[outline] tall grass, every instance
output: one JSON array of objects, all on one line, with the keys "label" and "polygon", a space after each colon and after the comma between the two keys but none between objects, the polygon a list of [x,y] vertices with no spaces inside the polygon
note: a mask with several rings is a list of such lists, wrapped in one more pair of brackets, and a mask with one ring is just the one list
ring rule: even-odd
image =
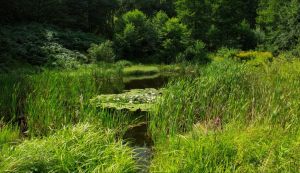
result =
[{"label": "tall grass", "polygon": [[80,124],[73,127],[67,127],[46,138],[25,141],[14,149],[3,154],[6,156],[0,164],[0,172],[77,172],[91,172],[124,173],[135,172],[136,167],[132,150],[121,142],[115,140],[115,133],[110,130],[88,124]]},{"label": "tall grass", "polygon": [[173,135],[182,132],[188,131],[192,129],[193,124],[209,122],[219,118],[223,124],[228,122],[237,120],[245,124],[249,124],[257,121],[274,123],[279,124],[283,127],[289,128],[297,126],[300,121],[300,83],[299,79],[300,75],[300,61],[293,62],[277,61],[265,66],[256,67],[245,64],[241,64],[231,61],[224,61],[222,62],[216,62],[206,67],[200,71],[199,77],[195,78],[185,78],[171,82],[164,95],[155,108],[153,115],[150,116],[151,120],[151,130],[155,137]]},{"label": "tall grass", "polygon": [[49,71],[47,70],[41,73],[32,75],[21,75],[3,74],[1,78],[1,88],[3,92],[1,92],[0,107],[1,114],[6,121],[19,122],[19,117],[26,116],[26,124],[29,134],[34,135],[43,135],[48,133],[50,129],[58,129],[69,123],[76,123],[94,115],[95,112],[88,107],[89,99],[98,94],[111,93],[120,93],[123,89],[122,77],[120,70],[116,67],[113,68],[109,66],[101,65],[100,67],[96,66],[83,67],[76,70],[54,71]]},{"label": "tall grass", "polygon": [[279,126],[274,126],[266,124],[257,124],[246,127],[238,123],[230,123],[220,132],[207,131],[207,129],[196,128],[189,134],[174,136],[161,145],[156,148],[156,154],[151,165],[151,172],[184,172],[195,173],[204,172],[209,173],[238,172],[242,173],[249,172],[270,172],[274,173],[286,172],[295,173],[300,171],[300,131],[292,131],[286,130]]},{"label": "tall grass", "polygon": [[154,108],[150,118],[150,129],[155,143],[156,151],[151,166],[151,172],[300,172],[299,152],[300,140],[300,116],[300,60],[289,61],[279,60],[259,66],[253,66],[248,63],[243,64],[227,60],[213,63],[199,71],[198,77],[194,78],[187,77],[171,82],[162,97]]},{"label": "tall grass", "polygon": [[25,94],[28,89],[26,81],[26,77],[24,75],[16,73],[12,73],[8,74],[0,74],[0,119],[1,119],[7,122],[9,121],[14,122],[17,120],[20,106],[21,106],[22,100],[24,100]]},{"label": "tall grass", "polygon": [[104,70],[102,69],[82,69],[80,70],[72,71],[54,72],[50,71],[31,77],[31,79],[34,89],[28,96],[25,109],[28,119],[29,130],[34,133],[43,134],[50,129],[56,128],[69,123],[75,123],[80,121],[91,115],[88,107],[89,99],[96,95],[106,93],[114,93],[122,91],[123,86],[121,78],[117,72],[109,69]]},{"label": "tall grass", "polygon": [[158,67],[154,66],[139,65],[135,65],[133,66],[125,67],[123,71],[124,75],[128,76],[131,75],[137,75],[135,76],[142,75],[154,75],[160,72]]},{"label": "tall grass", "polygon": [[[7,147],[9,147],[18,143],[19,141],[20,136],[20,132],[18,126],[16,126],[9,124],[5,124],[0,121],[0,154],[1,152],[1,151],[7,149]],[[0,159],[1,161],[1,156]]]}]

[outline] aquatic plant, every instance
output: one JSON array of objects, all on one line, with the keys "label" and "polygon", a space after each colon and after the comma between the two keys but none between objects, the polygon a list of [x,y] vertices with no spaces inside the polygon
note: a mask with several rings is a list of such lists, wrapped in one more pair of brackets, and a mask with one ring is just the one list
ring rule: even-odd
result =
[{"label": "aquatic plant", "polygon": [[99,108],[107,109],[122,110],[131,112],[142,111],[146,112],[150,111],[153,104],[154,104],[158,97],[162,96],[162,90],[150,89],[134,89],[121,94],[101,95],[100,95],[92,99],[91,100],[91,104],[96,107],[101,107]]}]

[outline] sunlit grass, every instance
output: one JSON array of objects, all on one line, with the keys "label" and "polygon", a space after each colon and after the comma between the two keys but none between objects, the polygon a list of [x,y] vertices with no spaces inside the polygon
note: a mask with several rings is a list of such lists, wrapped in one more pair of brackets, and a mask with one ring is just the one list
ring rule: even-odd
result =
[{"label": "sunlit grass", "polygon": [[[149,116],[149,131],[154,141],[154,155],[151,165],[150,172],[157,172],[299,172],[300,134],[299,128],[300,118],[300,61],[296,60],[289,61],[277,59],[272,62],[262,63],[258,66],[248,63],[243,63],[232,60],[225,59],[206,66],[192,64],[160,65],[152,66],[161,73],[175,72],[179,74],[164,90],[163,95],[154,106]],[[125,66],[110,64],[99,64],[99,65],[83,67],[75,70],[66,70],[62,71],[48,70],[38,74],[23,75],[17,74],[2,74],[0,89],[5,92],[0,93],[0,114],[6,125],[1,127],[0,138],[0,145],[4,146],[0,158],[1,166],[0,171],[16,172],[20,170],[46,172],[137,172],[136,165],[133,159],[132,150],[120,141],[128,128],[142,120],[119,111],[113,111],[97,108],[90,105],[90,99],[98,95],[124,92],[124,70],[133,67],[132,72],[136,69],[134,65]],[[23,114],[26,118],[29,137],[24,143],[18,144],[20,131],[18,125]],[[97,126],[85,124],[82,122],[97,123]],[[138,65],[142,70],[147,66]],[[35,139],[36,135],[42,139]]]},{"label": "sunlit grass", "polygon": [[158,67],[156,66],[139,65],[132,65],[134,66],[125,67],[123,70],[124,75],[152,75],[156,74],[160,72]]},{"label": "sunlit grass", "polygon": [[2,83],[1,88],[2,89],[0,101],[0,112],[3,117],[2,118],[7,122],[17,123],[19,121],[18,117],[25,116],[29,134],[36,135],[42,135],[46,134],[52,129],[58,129],[69,123],[76,123],[86,119],[93,114],[88,107],[89,99],[97,95],[107,93],[120,93],[123,89],[123,84],[121,74],[117,67],[113,68],[102,65],[102,66],[83,67],[77,70],[51,71],[47,70],[41,73],[29,75],[25,74],[3,74],[1,80]]},{"label": "sunlit grass", "polygon": [[13,125],[9,124],[4,124],[4,123],[0,121],[0,154],[1,152],[1,151],[6,149],[6,147],[9,147],[13,145],[17,144],[20,139],[20,131],[18,127],[18,126]]},{"label": "sunlit grass", "polygon": [[190,130],[195,123],[212,120],[218,117],[225,123],[234,120],[238,120],[246,124],[258,121],[265,121],[278,124],[284,127],[295,126],[299,123],[300,105],[300,89],[299,72],[300,62],[296,61],[292,63],[286,62],[273,62],[270,66],[254,67],[250,65],[224,61],[215,63],[203,69],[197,78],[185,78],[171,82],[163,97],[157,105],[151,118],[151,128],[156,139],[158,135],[171,135]]},{"label": "sunlit grass", "polygon": [[115,132],[110,130],[88,124],[81,124],[74,127],[65,128],[48,137],[41,139],[36,139],[25,141],[21,144],[15,147],[15,149],[2,153],[6,156],[0,164],[0,172],[101,172],[114,173],[135,172],[136,168],[132,150],[120,141],[115,140]]},{"label": "sunlit grass", "polygon": [[239,63],[227,60],[225,61],[215,62],[199,71],[197,78],[183,77],[170,83],[161,99],[156,105],[150,117],[150,128],[155,144],[156,151],[151,166],[151,172],[280,172],[300,172],[299,152],[300,140],[299,136],[300,92],[300,62],[296,60],[290,62],[283,60],[277,60],[271,63],[260,66],[254,66],[248,63]]},{"label": "sunlit grass", "polygon": [[226,172],[296,172],[300,171],[300,143],[300,131],[292,131],[286,130],[279,126],[274,126],[266,124],[258,124],[250,126],[244,126],[238,123],[232,123],[225,126],[222,131],[214,131],[199,127],[195,127],[190,133],[182,135],[177,135],[168,139],[164,144],[159,145],[156,149],[156,154],[151,165],[151,172],[188,172],[192,173],[205,172],[221,173]]}]

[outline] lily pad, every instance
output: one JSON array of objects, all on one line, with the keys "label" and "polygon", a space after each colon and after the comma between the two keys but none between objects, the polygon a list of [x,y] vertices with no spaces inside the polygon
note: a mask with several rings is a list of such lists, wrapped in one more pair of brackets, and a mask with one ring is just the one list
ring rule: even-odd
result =
[{"label": "lily pad", "polygon": [[151,89],[135,89],[127,91],[124,93],[120,94],[100,95],[92,99],[91,98],[91,103],[93,106],[110,109],[121,110],[126,110],[132,112],[138,112],[136,111],[146,112],[150,111],[153,104],[157,99],[158,97],[162,95],[162,89],[158,90],[150,88]]}]

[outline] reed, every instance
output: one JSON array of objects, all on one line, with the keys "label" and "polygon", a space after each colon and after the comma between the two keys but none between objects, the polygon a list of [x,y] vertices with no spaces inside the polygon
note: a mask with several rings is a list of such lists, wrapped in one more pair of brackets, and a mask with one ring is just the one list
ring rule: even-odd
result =
[{"label": "reed", "polygon": [[279,61],[279,60],[268,65],[256,67],[231,61],[216,62],[202,69],[196,78],[185,77],[175,80],[169,84],[164,95],[155,107],[153,113],[150,117],[151,121],[151,130],[155,138],[159,138],[159,136],[167,136],[191,130],[194,124],[207,122],[220,119],[222,124],[232,121],[239,121],[244,124],[250,124],[257,121],[273,123],[279,124],[283,127],[297,127],[300,120],[299,116],[300,112],[300,90],[299,71],[300,63],[297,59],[293,62]]},{"label": "reed", "polygon": [[68,124],[73,123],[73,124],[84,120],[91,116],[92,113],[89,107],[89,99],[96,95],[108,93],[120,93],[123,89],[123,85],[121,73],[118,67],[112,67],[103,63],[101,66],[89,66],[74,70],[63,70],[65,71],[46,70],[41,73],[31,75],[9,74],[2,75],[1,80],[2,85],[0,85],[3,92],[1,92],[0,107],[0,112],[6,122],[10,122],[20,124],[20,116],[24,119],[25,127],[19,127],[31,135],[43,135],[49,133],[51,129],[58,129]]},{"label": "reed", "polygon": [[271,63],[255,66],[248,63],[239,63],[227,60],[215,62],[199,71],[196,78],[186,77],[172,81],[168,86],[164,94],[153,109],[153,113],[149,116],[150,120],[150,131],[154,139],[156,152],[151,163],[151,172],[299,172],[300,162],[299,163],[300,130],[299,125],[300,105],[300,64],[300,60],[287,61],[278,59]]},{"label": "reed", "polygon": [[190,132],[186,134],[170,137],[165,143],[156,147],[156,152],[150,168],[151,172],[188,172],[192,173],[207,172],[221,173],[226,172],[288,172],[294,173],[299,172],[300,164],[299,158],[300,156],[300,130],[294,131],[289,131],[277,125],[261,124],[255,124],[246,127],[237,122],[233,122],[226,125],[222,131],[213,131],[200,127],[196,127]]},{"label": "reed", "polygon": [[9,150],[2,154],[5,156],[0,165],[0,172],[96,172],[119,173],[126,173],[135,172],[136,167],[132,150],[120,141],[115,140],[115,134],[112,130],[101,128],[101,126],[86,124],[79,124],[72,127],[67,127],[58,131],[54,134],[42,139],[37,139],[27,140],[13,149],[15,150]]}]

